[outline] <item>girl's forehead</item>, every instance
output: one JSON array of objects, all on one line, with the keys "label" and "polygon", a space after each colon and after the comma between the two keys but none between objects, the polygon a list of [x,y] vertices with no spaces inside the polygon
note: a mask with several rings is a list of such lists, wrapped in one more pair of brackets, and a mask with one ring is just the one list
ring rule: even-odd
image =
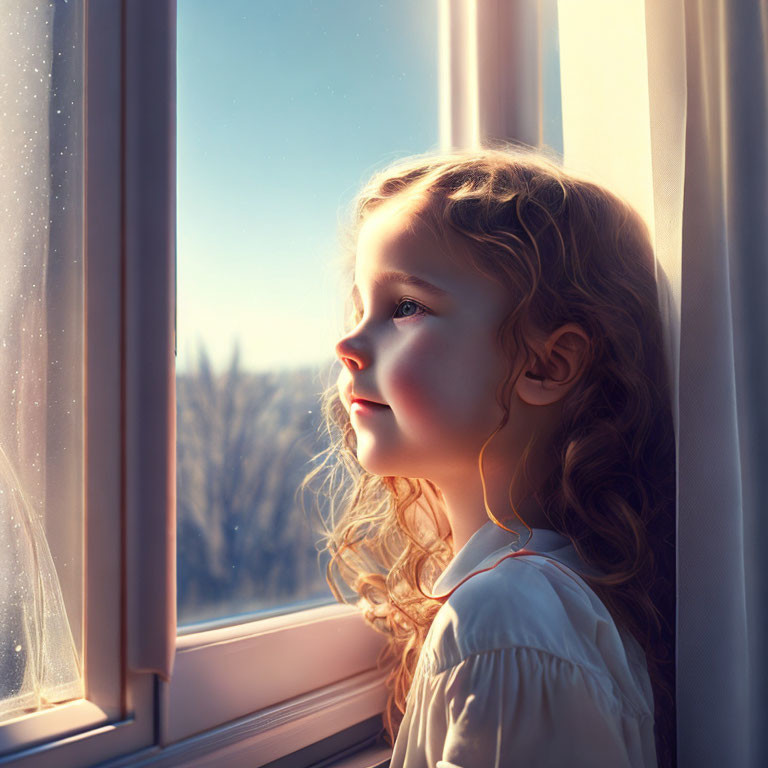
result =
[{"label": "girl's forehead", "polygon": [[482,277],[473,265],[467,244],[454,234],[435,230],[426,217],[407,205],[388,202],[367,217],[359,230],[355,258],[355,284],[375,283],[377,275],[384,273],[408,273],[422,277],[444,290],[470,279],[478,280]]}]

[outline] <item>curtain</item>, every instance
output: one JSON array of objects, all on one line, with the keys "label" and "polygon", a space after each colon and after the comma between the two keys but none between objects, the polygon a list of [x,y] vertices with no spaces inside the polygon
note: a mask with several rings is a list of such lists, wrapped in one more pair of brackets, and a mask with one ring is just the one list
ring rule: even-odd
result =
[{"label": "curtain", "polygon": [[[768,66],[768,3],[756,0],[732,3],[725,0],[653,1],[647,7],[651,127],[658,130],[653,135],[654,187],[669,184],[683,193],[668,203],[667,222],[674,221],[661,236],[680,265],[678,552],[678,731],[680,766],[768,766],[768,667],[765,663],[768,571],[760,556],[768,543],[768,408],[765,402],[768,385],[768,139],[766,74]],[[668,71],[685,87],[673,102],[664,85]]]},{"label": "curtain", "polygon": [[678,453],[677,674],[678,761],[681,768],[728,766],[751,768],[768,765],[768,666],[765,656],[768,627],[768,569],[760,554],[768,548],[768,337],[768,135],[766,75],[768,68],[768,4],[763,0],[651,0],[616,3],[611,0],[560,1],[558,6],[563,102],[563,134],[565,163],[589,173],[621,192],[644,213],[654,235],[672,376]]},{"label": "curtain", "polygon": [[79,650],[82,609],[82,257],[82,111],[81,2],[38,3],[34,0],[4,0],[0,30],[0,246],[3,255],[0,276],[0,505],[0,714],[1,720],[85,695]]}]

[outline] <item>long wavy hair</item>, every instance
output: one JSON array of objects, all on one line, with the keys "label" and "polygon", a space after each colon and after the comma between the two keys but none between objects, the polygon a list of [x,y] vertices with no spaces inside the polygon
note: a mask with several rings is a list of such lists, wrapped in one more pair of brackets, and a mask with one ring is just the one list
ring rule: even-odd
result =
[{"label": "long wavy hair", "polygon": [[[374,175],[354,199],[341,259],[350,281],[346,319],[351,329],[360,321],[351,293],[357,235],[365,219],[383,203],[401,195],[420,201],[420,218],[435,231],[463,237],[474,266],[509,290],[509,312],[498,332],[498,341],[510,361],[511,375],[498,386],[497,398],[504,414],[497,431],[508,421],[510,399],[522,366],[515,370],[514,360],[531,358],[527,329],[549,333],[566,323],[577,323],[591,338],[591,356],[581,378],[564,398],[561,424],[550,445],[555,469],[534,493],[552,529],[569,538],[582,561],[604,575],[581,575],[607,608],[618,627],[629,631],[644,649],[654,694],[656,747],[659,766],[675,766],[675,440],[653,251],[645,222],[629,204],[597,184],[565,172],[555,160],[527,148],[502,144],[483,149],[433,152],[397,161]],[[366,472],[356,460],[356,436],[336,385],[330,383],[321,396],[326,447],[299,487],[301,494],[316,477],[323,481],[315,492],[327,501],[323,535],[329,555],[326,578],[338,602],[348,602],[341,589],[349,587],[366,621],[388,638],[377,663],[387,672],[388,701],[382,718],[387,741],[394,745],[426,633],[443,602],[424,593],[453,557],[450,534],[440,533],[447,519],[440,489],[428,479],[378,476]],[[490,519],[508,517],[505,510],[495,510]]]}]

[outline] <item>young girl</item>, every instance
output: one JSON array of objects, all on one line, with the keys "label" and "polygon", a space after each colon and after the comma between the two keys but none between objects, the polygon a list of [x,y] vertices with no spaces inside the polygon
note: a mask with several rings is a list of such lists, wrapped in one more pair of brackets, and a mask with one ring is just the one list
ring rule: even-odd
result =
[{"label": "young girl", "polygon": [[631,206],[595,184],[575,178],[538,153],[503,145],[492,149],[427,154],[400,161],[373,177],[357,198],[349,252],[350,299],[348,331],[335,347],[341,366],[338,381],[324,394],[323,411],[331,443],[324,462],[305,478],[304,484],[331,462],[328,582],[340,602],[339,582],[352,588],[366,620],[389,638],[379,663],[389,669],[385,730],[393,750],[391,768],[484,768],[494,766],[646,767],[675,765],[674,661],[675,475],[674,438],[653,255],[646,226]]}]

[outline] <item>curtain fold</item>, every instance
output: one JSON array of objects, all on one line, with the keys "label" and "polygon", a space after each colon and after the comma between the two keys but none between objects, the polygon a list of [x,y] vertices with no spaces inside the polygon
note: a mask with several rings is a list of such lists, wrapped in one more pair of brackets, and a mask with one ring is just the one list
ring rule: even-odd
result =
[{"label": "curtain fold", "polygon": [[[766,2],[729,3],[724,0],[648,0],[646,7],[651,127],[656,129],[671,118],[676,130],[656,130],[653,143],[654,190],[659,200],[682,187],[684,195],[659,203],[680,225],[679,232],[656,233],[670,253],[677,251],[681,272],[679,366],[678,547],[678,747],[680,766],[765,766],[768,762],[765,728],[768,685],[765,662],[767,573],[760,556],[768,543],[767,508],[768,412],[764,400],[768,385],[768,316],[764,307],[768,286],[768,164]],[[666,104],[671,74],[686,83],[682,99]],[[669,35],[668,45],[658,45],[654,33]]]},{"label": "curtain fold", "polygon": [[[81,4],[36,3],[29,0],[5,0],[0,28],[0,233],[3,269],[0,283],[0,503],[0,720],[85,695],[78,648],[82,571],[82,372],[82,296],[80,167],[81,81],[78,77]],[[77,640],[69,620],[74,615]]]}]

